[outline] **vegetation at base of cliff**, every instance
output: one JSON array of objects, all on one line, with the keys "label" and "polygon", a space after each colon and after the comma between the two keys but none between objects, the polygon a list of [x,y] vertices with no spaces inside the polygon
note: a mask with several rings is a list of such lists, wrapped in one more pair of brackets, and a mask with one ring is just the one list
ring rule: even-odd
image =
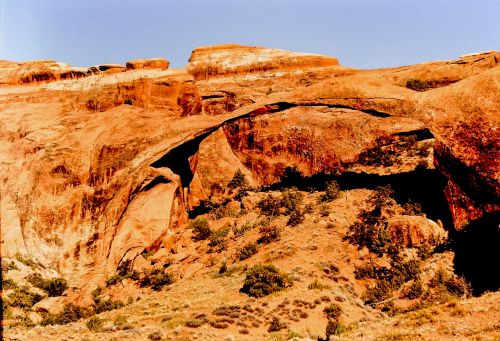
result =
[{"label": "vegetation at base of cliff", "polygon": [[128,260],[121,263],[120,264],[117,269],[117,272],[111,277],[106,281],[106,287],[108,287],[116,284],[120,282],[125,279],[139,280],[139,273],[136,271],[131,269],[132,264],[131,260]]},{"label": "vegetation at base of cliff", "polygon": [[320,200],[324,202],[328,202],[332,201],[336,199],[340,196],[341,190],[340,192],[340,187],[337,181],[333,180],[332,181],[328,181],[326,184],[325,192],[322,196],[321,194]]},{"label": "vegetation at base of cliff", "polygon": [[66,289],[68,289],[68,285],[66,280],[62,278],[45,279],[38,273],[33,273],[27,277],[27,281],[34,286],[43,290],[47,292],[48,296],[51,297],[61,296]]},{"label": "vegetation at base of cliff", "polygon": [[246,188],[247,184],[248,186],[245,176],[240,169],[238,169],[228,184],[227,187],[231,189],[242,188],[240,189]]},{"label": "vegetation at base of cliff", "polygon": [[190,221],[189,226],[193,231],[193,239],[196,241],[205,240],[209,238],[211,236],[212,232],[209,226],[208,220],[205,218],[197,218],[197,219]]},{"label": "vegetation at base of cliff", "polygon": [[293,285],[293,280],[291,276],[282,272],[276,267],[273,265],[270,264],[266,265],[256,265],[252,267],[247,271],[243,286],[239,291],[253,297],[263,297],[278,291],[280,291]]},{"label": "vegetation at base of cliff", "polygon": [[42,326],[51,325],[62,325],[77,321],[81,319],[91,317],[94,313],[91,308],[85,308],[73,305],[74,304],[66,304],[61,312],[57,314],[46,313],[40,323]]},{"label": "vegetation at base of cliff", "polygon": [[156,268],[149,271],[145,272],[139,281],[140,287],[149,287],[156,291],[160,291],[164,287],[173,283],[174,282],[174,278],[172,274],[167,272],[163,269]]},{"label": "vegetation at base of cliff", "polygon": [[21,287],[17,286],[14,290],[14,292],[8,295],[5,299],[6,305],[14,307],[18,307],[22,309],[29,309],[35,304],[44,298],[41,294],[31,292],[29,286],[23,286]]}]

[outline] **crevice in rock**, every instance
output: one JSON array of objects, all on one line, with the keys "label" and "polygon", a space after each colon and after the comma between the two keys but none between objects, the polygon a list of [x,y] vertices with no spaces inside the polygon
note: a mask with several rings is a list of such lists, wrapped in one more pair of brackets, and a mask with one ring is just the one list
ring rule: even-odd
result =
[{"label": "crevice in rock", "polygon": [[480,295],[487,291],[496,291],[500,289],[500,271],[497,270],[500,263],[500,212],[485,215],[481,218],[470,223],[467,227],[460,231],[451,233],[450,237],[451,241],[450,245],[455,253],[454,262],[455,271],[458,275],[462,276],[471,284],[474,295]]},{"label": "crevice in rock", "polygon": [[289,172],[282,182],[269,186],[268,189],[279,189],[286,187],[295,186],[302,190],[324,190],[327,181],[335,180],[339,183],[341,190],[348,190],[360,188],[375,189],[379,186],[383,186],[390,185],[394,191],[394,198],[400,205],[409,202],[418,203],[422,206],[422,210],[428,218],[435,221],[440,220],[446,229],[451,230],[453,226],[448,204],[444,192],[447,180],[441,173],[433,169],[415,169],[417,170],[403,173],[388,175],[382,175],[350,172],[346,172],[340,175],[323,174],[319,174],[309,177],[301,177],[300,174],[294,174]]}]

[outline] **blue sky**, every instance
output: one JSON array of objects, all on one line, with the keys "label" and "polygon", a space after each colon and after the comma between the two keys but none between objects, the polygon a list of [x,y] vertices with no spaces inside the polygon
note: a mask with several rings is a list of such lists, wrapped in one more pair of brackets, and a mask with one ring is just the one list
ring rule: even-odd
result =
[{"label": "blue sky", "polygon": [[306,1],[280,0],[177,0],[0,0],[0,59],[20,61],[34,59],[54,59],[82,67],[102,63],[122,63],[135,58],[165,57],[170,60],[173,67],[181,67],[186,64],[192,49],[198,46],[226,43],[264,46],[336,56],[343,65],[361,68],[372,68],[410,64],[433,60],[452,59],[464,53],[496,49],[500,51],[500,0],[310,0]]}]

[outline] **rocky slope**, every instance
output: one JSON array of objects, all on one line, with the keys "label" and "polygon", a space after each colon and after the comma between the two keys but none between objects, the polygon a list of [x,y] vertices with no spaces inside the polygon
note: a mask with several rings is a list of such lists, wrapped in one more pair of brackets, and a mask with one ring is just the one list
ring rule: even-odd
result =
[{"label": "rocky slope", "polygon": [[[101,285],[126,261],[136,261],[141,253],[160,251],[177,256],[179,247],[189,242],[179,237],[191,217],[210,205],[227,200],[227,187],[237,170],[241,170],[248,184],[255,188],[291,183],[296,186],[316,186],[319,181],[335,178],[345,190],[393,183],[397,197],[420,202],[430,219],[442,221],[450,232],[467,233],[473,228],[491,232],[492,250],[498,243],[498,222],[500,182],[499,154],[500,146],[499,120],[500,53],[490,52],[462,57],[456,60],[377,70],[357,70],[342,66],[335,58],[280,50],[232,45],[195,48],[185,70],[168,69],[168,61],[161,59],[132,61],[124,65],[100,65],[85,69],[49,61],[19,63],[2,61],[0,84],[1,224],[2,259],[30,258],[40,264],[46,277],[64,277],[75,290],[63,300],[90,304],[90,291]],[[397,234],[401,243],[410,246],[438,227],[434,222],[407,223],[392,224],[404,230]],[[175,275],[180,279],[195,270],[180,268]],[[484,286],[490,290],[498,287],[499,279],[493,278]],[[208,261],[199,263],[196,272],[208,266]],[[198,255],[199,251],[189,250],[188,256]],[[488,250],[497,261],[498,253]]]}]

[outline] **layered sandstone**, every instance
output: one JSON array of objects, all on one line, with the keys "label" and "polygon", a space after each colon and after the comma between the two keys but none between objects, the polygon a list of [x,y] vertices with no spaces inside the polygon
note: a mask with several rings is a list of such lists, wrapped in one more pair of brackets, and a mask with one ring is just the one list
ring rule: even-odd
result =
[{"label": "layered sandstone", "polygon": [[[186,222],[186,210],[209,198],[216,186],[225,187],[237,169],[243,170],[253,186],[276,183],[282,179],[286,167],[295,166],[304,176],[350,172],[384,175],[407,173],[418,167],[432,168],[432,147],[436,138],[434,164],[449,180],[447,194],[456,225],[461,226],[469,221],[498,211],[499,185],[498,91],[499,73],[497,54],[383,70],[355,70],[339,66],[335,58],[262,48],[225,45],[194,50],[186,70],[168,70],[163,59],[157,62],[135,61],[128,68],[118,65],[104,65],[76,77],[61,77],[70,67],[52,62],[19,63],[3,62],[0,94],[0,145],[2,184],[2,255],[12,257],[18,252],[29,254],[58,271],[75,286],[100,284],[122,260],[134,258],[144,250],[172,245],[171,232]],[[423,76],[436,81],[439,87],[425,92],[417,92],[403,87],[406,79]],[[48,76],[25,76],[31,72]],[[18,86],[26,81],[31,86]]]}]

